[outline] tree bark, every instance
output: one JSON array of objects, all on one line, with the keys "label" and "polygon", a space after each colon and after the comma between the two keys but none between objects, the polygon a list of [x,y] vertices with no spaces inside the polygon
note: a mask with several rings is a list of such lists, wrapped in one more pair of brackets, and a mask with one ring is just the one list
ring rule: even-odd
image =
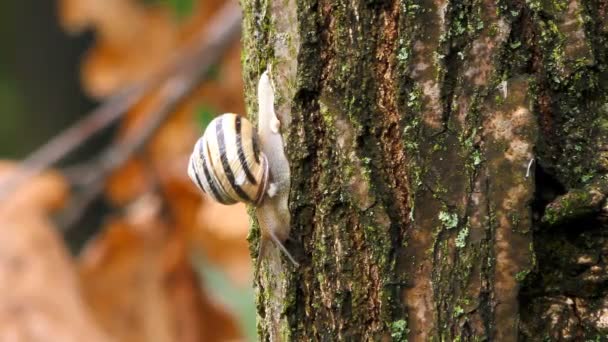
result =
[{"label": "tree bark", "polygon": [[[414,341],[493,340],[497,341],[598,338],[608,331],[608,276],[604,265],[608,259],[608,234],[603,231],[608,162],[608,12],[607,0],[504,1],[484,0],[449,1],[445,0],[394,1],[370,0],[241,0],[244,12],[243,63],[249,116],[256,117],[256,84],[262,72],[271,64],[278,112],[291,170],[290,200],[291,232],[287,247],[301,264],[296,269],[274,247],[262,264],[256,283],[259,339],[271,341],[334,340]],[[252,255],[256,256],[259,230],[252,230]]]}]

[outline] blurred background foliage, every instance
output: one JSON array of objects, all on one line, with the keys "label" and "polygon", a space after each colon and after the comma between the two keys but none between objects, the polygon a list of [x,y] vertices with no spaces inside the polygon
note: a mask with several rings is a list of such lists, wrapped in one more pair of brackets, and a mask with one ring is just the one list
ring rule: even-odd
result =
[{"label": "blurred background foliage", "polygon": [[[145,108],[160,95],[153,89],[117,123],[95,135],[56,165],[54,174],[37,176],[0,202],[0,227],[32,227],[30,237],[28,229],[0,231],[0,247],[31,264],[44,266],[27,271],[3,269],[0,255],[0,280],[10,276],[11,282],[3,285],[11,289],[22,287],[32,291],[25,296],[18,290],[8,296],[42,317],[63,313],[64,325],[59,320],[41,332],[44,340],[55,341],[87,340],[92,341],[192,341],[255,340],[255,311],[250,258],[246,240],[248,221],[244,206],[222,207],[204,199],[185,177],[187,151],[209,121],[220,112],[244,113],[239,44],[236,40],[217,64],[211,67],[204,82],[185,98],[141,153],[136,154],[104,180],[103,193],[96,198],[73,226],[65,227],[56,219],[80,198],[66,170],[86,163],[106,149],[136,132],[137,122],[146,120]],[[136,83],[156,71],[193,38],[226,2],[219,0],[61,0],[53,1],[21,0],[0,2],[0,154],[4,160],[21,160],[101,104],[123,86]],[[3,322],[3,314],[7,309],[0,298],[0,341],[4,332],[16,331],[24,336],[32,336],[27,321]],[[49,293],[57,296],[48,312],[27,300],[32,296],[48,299]],[[0,164],[0,178],[16,170],[17,164]],[[137,28],[139,37],[129,37],[129,25]],[[10,272],[38,272],[21,278]],[[72,276],[78,279],[76,289],[67,285]],[[30,222],[38,213],[43,222],[35,225]],[[45,254],[54,248],[61,251],[51,256]],[[13,238],[29,242],[18,245]],[[39,288],[22,282],[37,282]],[[56,258],[59,266],[49,266]],[[64,240],[53,240],[54,233]]]},{"label": "blurred background foliage", "polygon": [[194,0],[142,0],[146,3],[152,5],[162,5],[167,6],[172,9],[177,19],[181,20],[191,15],[194,10],[195,2]]},{"label": "blurred background foliage", "polygon": [[79,82],[79,70],[80,60],[87,47],[92,42],[90,32],[82,35],[70,37],[61,29],[56,10],[57,4],[53,1],[22,0],[0,2],[0,64],[0,154],[6,158],[22,158],[94,106],[93,101],[85,96]]}]

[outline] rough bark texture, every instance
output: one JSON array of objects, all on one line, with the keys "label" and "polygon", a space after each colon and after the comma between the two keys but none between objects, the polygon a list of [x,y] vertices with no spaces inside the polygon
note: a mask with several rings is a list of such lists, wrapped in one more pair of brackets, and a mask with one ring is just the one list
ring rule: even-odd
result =
[{"label": "rough bark texture", "polygon": [[[249,115],[255,116],[257,79],[270,64],[277,95],[276,104],[291,170],[291,240],[286,244],[302,265],[296,269],[275,249],[262,264],[257,286],[260,338],[267,341],[406,340],[410,341],[592,339],[608,334],[608,234],[603,229],[608,166],[608,2],[604,0],[458,1],[436,0],[403,1],[359,0],[241,0],[244,11],[243,63]],[[255,229],[251,239],[254,257],[259,234]]]}]

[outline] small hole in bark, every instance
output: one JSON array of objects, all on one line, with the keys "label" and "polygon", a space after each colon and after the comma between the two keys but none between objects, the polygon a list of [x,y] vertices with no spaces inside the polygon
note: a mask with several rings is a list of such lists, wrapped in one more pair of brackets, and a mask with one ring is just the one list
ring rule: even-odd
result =
[{"label": "small hole in bark", "polygon": [[534,221],[534,227],[538,227],[540,219],[544,213],[545,207],[559,196],[565,194],[566,190],[562,184],[551,174],[545,171],[543,167],[537,163],[535,170],[535,194],[531,205]]}]

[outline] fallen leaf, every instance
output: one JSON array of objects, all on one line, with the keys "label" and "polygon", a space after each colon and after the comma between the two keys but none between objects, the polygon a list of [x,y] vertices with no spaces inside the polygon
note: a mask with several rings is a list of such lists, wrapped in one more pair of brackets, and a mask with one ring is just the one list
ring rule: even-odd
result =
[{"label": "fallen leaf", "polygon": [[150,341],[154,342],[175,341],[222,341],[239,339],[241,335],[232,316],[219,305],[208,298],[202,290],[188,257],[187,249],[182,238],[155,218],[145,223],[145,227],[134,226],[126,220],[114,220],[105,228],[103,233],[88,245],[80,258],[80,274],[86,298],[101,325],[118,341]]},{"label": "fallen leaf", "polygon": [[[110,341],[93,319],[91,313],[82,299],[77,276],[70,256],[56,228],[52,224],[46,215],[62,206],[67,197],[67,184],[57,173],[48,172],[40,176],[29,179],[18,187],[0,203],[0,294],[0,341],[100,341]],[[14,163],[0,162],[0,181],[10,176],[18,168]]]}]

